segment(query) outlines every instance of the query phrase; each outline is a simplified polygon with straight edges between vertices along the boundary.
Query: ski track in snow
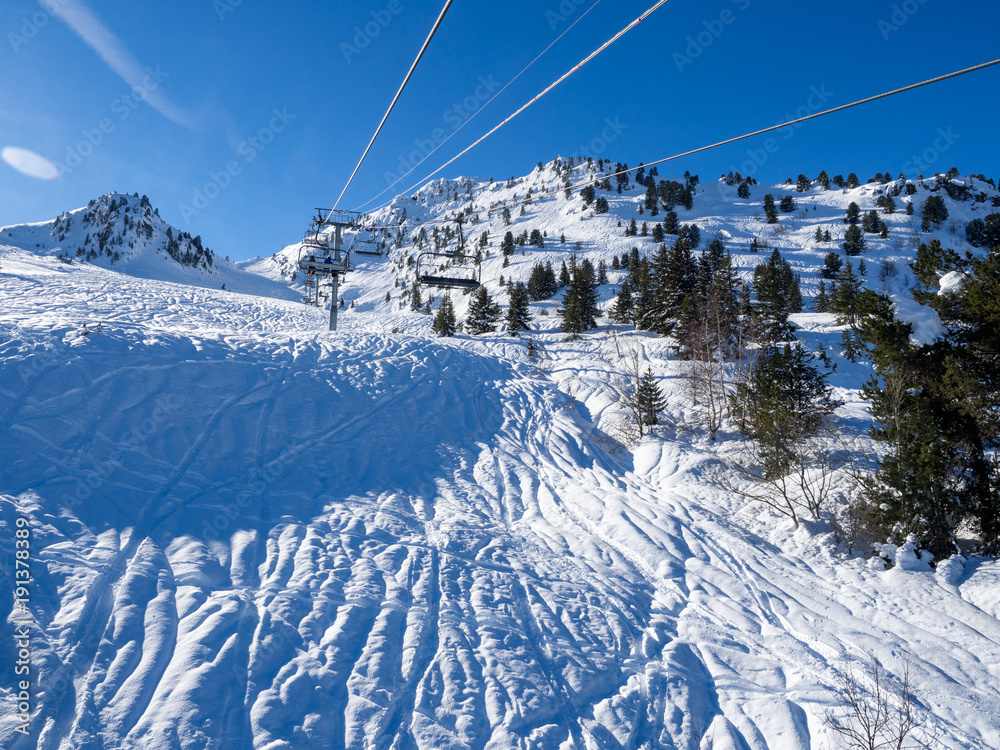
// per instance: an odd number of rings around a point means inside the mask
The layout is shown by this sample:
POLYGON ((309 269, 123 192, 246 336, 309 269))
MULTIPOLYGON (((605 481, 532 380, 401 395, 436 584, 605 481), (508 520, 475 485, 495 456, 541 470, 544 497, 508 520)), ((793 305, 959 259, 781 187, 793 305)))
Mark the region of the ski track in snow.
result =
MULTIPOLYGON (((528 361, 522 343, 495 337, 449 341, 427 338, 418 324, 395 336, 376 315, 347 315, 342 334, 322 334, 326 314, 289 302, 125 276, 90 266, 69 267, 8 248, 4 253, 0 295, 0 545, 11 560, 16 516, 29 515, 33 528, 32 642, 37 705, 31 738, 16 733, 12 698, 0 695, 0 744, 10 748, 476 748, 710 748, 714 750, 816 750, 833 746, 822 716, 835 705, 843 667, 877 656, 896 680, 909 665, 912 687, 945 748, 1000 748, 1000 566, 973 560, 958 575, 875 570, 862 560, 836 557, 822 537, 745 522, 745 508, 702 482, 712 456, 704 443, 682 433, 647 440, 629 455, 598 429, 609 406, 607 345, 540 332, 549 358, 542 368, 528 361)), ((0 659, 14 663, 12 601, 5 597, 0 659)), ((667 357, 664 341, 636 334, 649 357, 667 357)), ((3 565, 3 583, 13 588, 13 566, 3 565)))

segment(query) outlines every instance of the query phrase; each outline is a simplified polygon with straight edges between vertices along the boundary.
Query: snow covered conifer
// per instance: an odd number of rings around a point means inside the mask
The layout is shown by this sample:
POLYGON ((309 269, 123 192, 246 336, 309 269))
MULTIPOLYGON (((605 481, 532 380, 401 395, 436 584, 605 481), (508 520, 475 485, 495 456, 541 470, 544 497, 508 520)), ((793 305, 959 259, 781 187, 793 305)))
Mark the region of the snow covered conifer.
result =
POLYGON ((524 284, 519 282, 508 286, 509 307, 505 322, 507 334, 517 337, 521 331, 529 330, 529 324, 532 319, 530 312, 528 289, 524 284))
POLYGON ((802 309, 802 298, 798 280, 788 262, 782 258, 779 251, 775 249, 767 263, 759 265, 754 269, 753 288, 757 298, 753 308, 753 314, 757 328, 764 341, 778 342, 785 341, 794 336, 788 318, 790 314, 799 313, 802 309))
POLYGON ((432 325, 432 329, 439 337, 452 337, 457 331, 457 321, 453 305, 449 296, 445 295, 438 310, 437 314, 432 325))
POLYGON ((639 383, 636 394, 636 399, 639 412, 643 426, 654 426, 659 424, 659 416, 666 406, 666 400, 660 387, 650 368, 646 371, 639 383))
POLYGON ((857 326, 859 321, 858 314, 863 286, 861 280, 855 273, 849 258, 838 276, 838 284, 832 295, 830 309, 838 314, 838 325, 844 325, 857 326))
POLYGON ((496 331, 500 316, 500 305, 494 302, 486 287, 481 285, 474 293, 470 304, 469 311, 466 321, 466 328, 473 336, 496 331))
POLYGON ((563 299, 563 306, 560 311, 563 317, 562 330, 569 334, 569 339, 576 339, 580 334, 597 327, 596 319, 601 315, 598 307, 597 284, 593 266, 587 258, 578 264, 574 256, 571 260, 569 287, 563 299))
POLYGON ((748 381, 740 384, 731 398, 731 408, 740 431, 747 437, 758 442, 765 478, 775 478, 787 474, 802 441, 818 432, 825 418, 841 404, 832 397, 832 388, 813 363, 814 357, 800 345, 786 344, 766 351, 758 361, 748 381))
POLYGON ((861 218, 861 212, 860 207, 856 202, 852 202, 848 207, 844 223, 847 224, 854 225, 858 224, 861 218))

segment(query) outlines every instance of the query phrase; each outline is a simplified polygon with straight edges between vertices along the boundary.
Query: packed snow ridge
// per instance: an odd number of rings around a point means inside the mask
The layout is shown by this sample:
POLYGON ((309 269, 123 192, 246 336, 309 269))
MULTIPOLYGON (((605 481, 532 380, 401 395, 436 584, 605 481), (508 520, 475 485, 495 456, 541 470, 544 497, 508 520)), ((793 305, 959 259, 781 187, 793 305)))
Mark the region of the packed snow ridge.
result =
MULTIPOLYGON (((106 196, 86 227, 79 211, 48 225, 0 229, 0 546, 3 550, 0 743, 4 748, 261 748, 662 748, 714 750, 815 750, 837 747, 825 715, 841 715, 844 670, 862 674, 876 657, 896 688, 908 670, 916 715, 941 749, 1000 748, 1000 565, 989 559, 954 557, 931 568, 900 547, 891 570, 865 552, 848 554, 824 523, 792 525, 708 481, 732 430, 713 442, 691 423, 685 366, 667 339, 608 325, 571 342, 558 329, 557 301, 535 303, 529 335, 433 338, 427 315, 410 312, 400 297, 414 277, 417 236, 462 211, 467 244, 488 233, 482 268, 483 283, 502 301, 500 281, 526 281, 534 264, 578 254, 606 264, 633 247, 652 252, 652 238, 623 236, 645 195, 633 186, 606 194, 610 211, 598 215, 564 192, 565 172, 548 165, 517 181, 438 181, 376 213, 387 257, 359 260, 345 287, 340 333, 325 333, 327 312, 302 304, 296 244, 275 256, 233 266, 207 253, 185 266, 185 237, 177 260, 167 247, 167 228, 137 197, 106 196), (620 352, 638 350, 669 394, 665 424, 631 448, 618 441, 620 352), (504 268, 500 239, 535 229, 547 234, 542 248, 520 246, 504 268), (30 653, 27 675, 14 675, 24 648, 30 653)), ((759 217, 764 192, 793 194, 794 186, 754 186, 748 200, 724 182, 698 184, 692 209, 677 208, 681 220, 724 242, 744 275, 767 256, 748 251, 755 238, 781 250, 812 295, 827 248, 811 241, 818 226, 842 238, 847 204, 873 208, 882 185, 794 194, 799 207, 774 228, 759 217)), ((871 369, 838 356, 840 329, 829 314, 795 316, 805 345, 830 349, 842 420, 864 424, 868 418, 858 391, 871 369)), ((869 267, 892 263, 899 273, 870 281, 905 299, 917 231, 902 209, 886 219, 890 237, 869 239, 869 267)), ((945 196, 958 221, 987 214, 989 205, 945 196)), ((608 306, 623 275, 611 270, 601 303, 608 306)), ((901 200, 921 200, 941 185, 931 179, 901 200)), ((944 226, 936 236, 964 252, 964 238, 944 226)))

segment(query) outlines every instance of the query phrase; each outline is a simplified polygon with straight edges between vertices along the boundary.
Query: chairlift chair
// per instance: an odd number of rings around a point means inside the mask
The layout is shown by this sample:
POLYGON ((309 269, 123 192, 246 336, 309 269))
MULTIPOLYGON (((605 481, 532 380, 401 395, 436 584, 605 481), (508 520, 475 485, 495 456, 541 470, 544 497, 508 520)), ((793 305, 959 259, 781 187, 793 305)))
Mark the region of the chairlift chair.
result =
POLYGON ((384 245, 374 240, 355 240, 353 247, 353 252, 358 255, 369 256, 382 257, 383 253, 384 245))
POLYGON ((481 287, 481 267, 474 257, 453 254, 432 252, 425 252, 418 255, 417 266, 417 277, 420 283, 427 286, 446 289, 468 289, 473 290, 481 287), (436 257, 447 258, 453 262, 457 260, 464 261, 474 261, 471 265, 467 262, 459 266, 469 272, 475 276, 466 273, 461 276, 435 274, 426 270, 426 265, 423 260, 426 257, 436 257))
POLYGON ((305 240, 300 248, 298 260, 298 267, 309 275, 315 275, 326 276, 336 274, 342 275, 347 273, 350 269, 349 253, 343 250, 336 250, 332 248, 328 244, 313 240, 305 240))
POLYGON ((459 244, 456 252, 423 252, 418 255, 417 266, 417 277, 421 284, 438 288, 475 290, 481 286, 481 264, 478 256, 468 256, 465 252, 465 242, 463 228, 463 222, 461 217, 455 220, 458 226, 459 244), (421 261, 425 257, 439 257, 448 258, 454 264, 475 275, 471 277, 467 272, 461 276, 446 276, 422 271, 421 261))

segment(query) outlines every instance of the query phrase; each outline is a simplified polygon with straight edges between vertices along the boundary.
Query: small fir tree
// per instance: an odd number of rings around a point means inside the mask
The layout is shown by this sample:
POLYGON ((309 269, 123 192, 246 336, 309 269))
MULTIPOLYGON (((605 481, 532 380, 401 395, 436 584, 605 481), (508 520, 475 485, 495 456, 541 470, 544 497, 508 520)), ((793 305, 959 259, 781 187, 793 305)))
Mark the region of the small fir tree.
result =
POLYGON ((445 294, 432 325, 432 330, 440 337, 449 337, 454 336, 457 331, 457 321, 453 305, 449 296, 445 294))
POLYGON ((529 295, 526 286, 522 283, 508 285, 509 306, 505 322, 506 330, 508 335, 516 337, 523 331, 529 330, 529 325, 532 319, 530 312, 529 295))
POLYGON ((642 424, 647 427, 656 426, 659 422, 659 416, 666 407, 666 399, 651 370, 649 368, 640 380, 636 394, 636 401, 642 424))
POLYGON ((497 326, 500 316, 500 305, 494 302, 486 287, 481 285, 474 293, 471 300, 465 326, 466 330, 474 336, 496 331, 497 326))

